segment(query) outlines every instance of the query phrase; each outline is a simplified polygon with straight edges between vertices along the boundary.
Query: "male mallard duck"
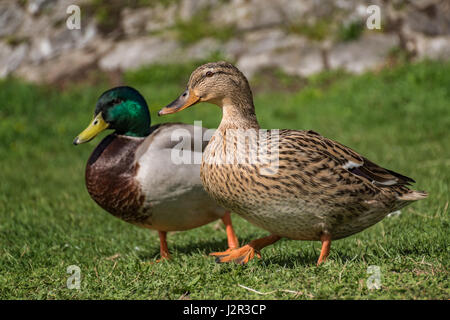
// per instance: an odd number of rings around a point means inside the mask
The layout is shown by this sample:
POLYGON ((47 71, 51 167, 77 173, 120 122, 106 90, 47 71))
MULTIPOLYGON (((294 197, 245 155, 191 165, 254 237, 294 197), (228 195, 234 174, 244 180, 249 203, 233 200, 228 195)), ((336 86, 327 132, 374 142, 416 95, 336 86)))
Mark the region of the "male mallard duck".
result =
MULTIPOLYGON (((177 146, 190 160, 204 149, 206 143, 191 143, 192 137, 197 138, 193 133, 200 127, 178 123, 169 123, 150 126, 150 114, 145 100, 137 90, 127 86, 110 89, 101 95, 96 106, 93 120, 85 130, 72 141, 76 145, 87 142, 106 129, 112 129, 116 131, 105 137, 92 153, 87 163, 85 176, 87 189, 92 198, 104 209, 124 221, 147 228, 159 231, 161 258, 165 259, 170 257, 166 241, 166 232, 171 231, 179 231, 199 227, 220 218, 226 226, 229 248, 236 248, 239 244, 232 227, 230 214, 216 204, 203 189, 200 179, 200 164, 177 164, 172 159, 172 149, 177 146), (194 149, 194 145, 199 145, 199 150, 194 149), (176 141, 171 140, 176 133, 176 141), (184 144, 180 145, 180 137, 184 144)), ((197 137, 202 139, 205 128, 200 128, 201 136, 197 137)))
POLYGON ((225 252, 213 253, 220 262, 234 261, 243 264, 247 262, 264 247, 277 241, 282 237, 300 240, 321 240, 322 248, 318 264, 324 261, 329 253, 331 241, 349 236, 365 229, 380 221, 388 214, 426 196, 425 192, 414 191, 407 188, 412 179, 379 166, 344 145, 324 137, 313 131, 281 130, 271 130, 266 134, 257 135, 260 128, 256 117, 251 90, 247 79, 237 68, 225 61, 201 65, 191 74, 186 91, 178 98, 160 111, 159 115, 177 112, 200 102, 210 102, 222 108, 223 116, 219 127, 211 139, 203 154, 201 169, 201 178, 206 191, 223 207, 240 215, 255 225, 271 232, 270 236, 252 241, 243 247, 225 252), (249 150, 253 152, 265 148, 274 152, 259 152, 257 161, 250 161, 249 150), (238 141, 244 134, 251 142, 243 144, 238 141))

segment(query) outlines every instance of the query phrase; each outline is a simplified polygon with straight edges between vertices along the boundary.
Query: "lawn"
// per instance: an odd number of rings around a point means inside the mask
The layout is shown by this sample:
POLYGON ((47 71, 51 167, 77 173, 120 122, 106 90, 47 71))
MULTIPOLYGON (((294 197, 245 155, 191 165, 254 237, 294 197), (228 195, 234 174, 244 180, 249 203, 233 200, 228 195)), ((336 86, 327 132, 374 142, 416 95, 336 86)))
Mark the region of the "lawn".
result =
MULTIPOLYGON (((450 113, 450 63, 426 62, 415 65, 405 65, 375 73, 352 76, 339 73, 324 73, 307 80, 301 90, 279 91, 259 91, 254 95, 258 118, 263 128, 311 129, 351 147, 381 165, 414 178, 417 182, 415 189, 429 191, 429 198, 405 207, 399 215, 391 217, 360 233, 345 239, 333 242, 329 261, 317 268, 316 263, 321 243, 283 240, 263 250, 261 259, 252 260, 248 265, 216 264, 208 253, 226 248, 226 235, 222 224, 215 222, 194 230, 169 234, 168 241, 173 260, 154 264, 159 254, 159 242, 156 233, 123 222, 104 211, 91 200, 84 185, 84 168, 89 155, 100 139, 75 148, 71 141, 89 123, 97 97, 107 88, 107 84, 75 85, 62 91, 48 87, 31 85, 10 78, 0 83, 0 298, 5 299, 222 299, 449 299, 449 253, 450 113), (77 265, 81 272, 81 290, 67 288, 67 267, 77 265), (369 266, 379 266, 381 285, 380 290, 369 290, 366 284, 369 266), (247 289, 243 286, 268 294, 263 295, 247 289)), ((153 122, 203 120, 203 126, 218 127, 221 111, 213 105, 203 104, 174 115, 158 118, 156 112, 182 92, 193 66, 151 66, 125 76, 126 83, 141 91, 149 103, 153 122)), ((268 234, 233 214, 235 228, 242 244, 268 234)))

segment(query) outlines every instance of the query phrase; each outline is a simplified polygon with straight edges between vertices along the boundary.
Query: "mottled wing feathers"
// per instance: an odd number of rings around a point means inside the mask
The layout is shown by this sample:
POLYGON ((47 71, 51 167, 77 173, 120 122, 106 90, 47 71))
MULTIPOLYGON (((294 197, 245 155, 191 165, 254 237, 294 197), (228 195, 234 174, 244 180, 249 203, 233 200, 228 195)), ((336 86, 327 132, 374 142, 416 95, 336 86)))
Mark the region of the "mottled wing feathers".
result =
POLYGON ((324 137, 313 131, 303 131, 303 136, 297 138, 306 140, 302 142, 302 143, 312 147, 317 152, 325 154, 333 159, 345 169, 355 175, 366 178, 374 184, 380 186, 406 185, 416 182, 410 178, 390 170, 381 167, 362 156, 348 147, 330 139, 324 137))
POLYGON ((374 181, 381 184, 386 185, 391 185, 395 184, 402 185, 408 185, 415 182, 414 180, 401 174, 395 172, 381 167, 367 159, 363 157, 364 161, 364 164, 362 168, 369 177, 374 181))

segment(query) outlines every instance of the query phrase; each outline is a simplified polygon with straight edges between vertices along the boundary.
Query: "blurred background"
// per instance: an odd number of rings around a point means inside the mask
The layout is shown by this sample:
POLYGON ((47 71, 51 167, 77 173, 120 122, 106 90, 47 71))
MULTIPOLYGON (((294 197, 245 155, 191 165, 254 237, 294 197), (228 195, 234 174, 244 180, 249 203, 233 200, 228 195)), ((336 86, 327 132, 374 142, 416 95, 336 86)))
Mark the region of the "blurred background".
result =
POLYGON ((0 5, 0 78, 11 74, 34 82, 56 83, 81 79, 86 80, 86 75, 94 70, 114 74, 113 79, 125 71, 156 63, 177 63, 196 60, 207 60, 213 57, 226 59, 233 62, 250 77, 264 69, 276 69, 291 75, 305 77, 322 71, 339 69, 354 73, 385 67, 401 59, 417 61, 425 58, 443 60, 450 58, 450 1, 446 0, 277 0, 101 0, 1 0, 0 5), (70 15, 66 9, 71 5, 79 5, 81 29, 68 30, 66 22, 70 15), (371 14, 366 8, 371 5, 377 5, 380 10, 381 28, 370 30, 365 25, 371 14))
MULTIPOLYGON (((449 299, 449 256, 450 148, 450 0, 181 0, 0 0, 0 299, 256 299, 449 299), (205 256, 226 246, 225 231, 220 223, 169 235, 168 240, 174 263, 151 264, 159 254, 157 234, 120 221, 101 209, 89 196, 85 188, 84 171, 88 157, 107 132, 89 143, 74 147, 71 142, 91 121, 97 98, 109 87, 124 84, 136 87, 148 101, 153 123, 202 120, 205 127, 218 127, 222 110, 209 104, 201 104, 177 114, 157 118, 157 111, 177 97, 184 89, 191 72, 203 62, 225 59, 237 65, 248 76, 254 95, 257 116, 262 128, 311 129, 351 147, 379 165, 414 178, 416 190, 426 190, 431 195, 359 234, 334 242, 329 265, 316 269, 315 262, 320 251, 320 242, 281 241, 264 250, 262 260, 257 259, 245 268, 229 265, 217 265, 205 256), (367 267, 381 266, 382 290, 367 290, 367 267), (82 273, 81 290, 68 290, 66 267, 78 265, 82 273), (368 29, 376 22, 375 11, 367 12, 370 5, 379 7, 380 29, 368 29), (262 296, 243 289, 237 283, 268 293, 262 296), (76 13, 71 5, 79 6, 79 30, 76 13)), ((233 214, 233 224, 242 243, 268 234, 233 214)))

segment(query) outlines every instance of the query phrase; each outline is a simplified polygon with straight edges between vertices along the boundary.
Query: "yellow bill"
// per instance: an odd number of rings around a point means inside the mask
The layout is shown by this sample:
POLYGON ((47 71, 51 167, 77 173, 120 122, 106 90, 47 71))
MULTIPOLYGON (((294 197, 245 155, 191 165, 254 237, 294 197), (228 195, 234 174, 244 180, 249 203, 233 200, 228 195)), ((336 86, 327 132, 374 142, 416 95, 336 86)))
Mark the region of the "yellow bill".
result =
POLYGON ((97 135, 109 127, 109 124, 103 119, 101 111, 91 122, 87 128, 83 131, 74 139, 73 144, 76 145, 84 143, 89 141, 96 137, 97 135))

